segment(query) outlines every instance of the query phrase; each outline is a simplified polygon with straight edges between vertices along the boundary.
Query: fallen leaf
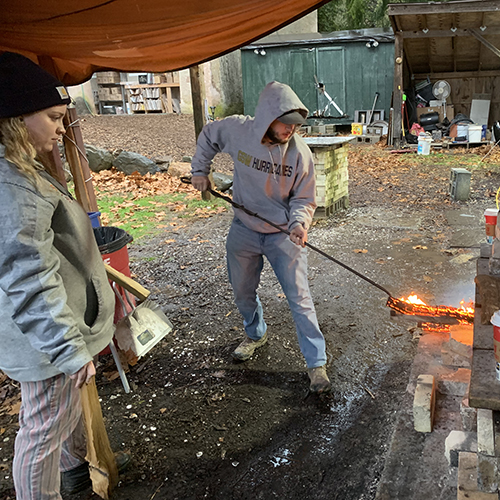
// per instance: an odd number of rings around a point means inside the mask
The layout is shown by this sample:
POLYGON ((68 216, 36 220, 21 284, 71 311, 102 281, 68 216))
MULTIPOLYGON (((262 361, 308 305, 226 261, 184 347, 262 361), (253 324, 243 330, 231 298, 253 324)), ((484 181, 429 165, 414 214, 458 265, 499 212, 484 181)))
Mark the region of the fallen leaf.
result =
POLYGON ((363 253, 363 254, 368 252, 368 250, 366 249, 354 249, 353 251, 356 253, 363 253))
POLYGON ((417 246, 413 246, 413 249, 419 249, 426 250, 427 248, 426 246, 420 245, 415 245, 417 246))
POLYGON ((428 283, 433 281, 433 279, 432 278, 428 276, 424 276, 424 281, 428 283))

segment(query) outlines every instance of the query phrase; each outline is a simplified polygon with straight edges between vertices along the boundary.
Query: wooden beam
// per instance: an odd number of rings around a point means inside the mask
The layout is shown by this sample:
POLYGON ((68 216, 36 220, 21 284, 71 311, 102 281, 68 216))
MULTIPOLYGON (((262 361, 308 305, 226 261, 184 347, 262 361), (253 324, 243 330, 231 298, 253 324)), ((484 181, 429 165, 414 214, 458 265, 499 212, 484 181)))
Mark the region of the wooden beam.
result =
POLYGON ((401 146, 402 138, 402 106, 403 98, 402 100, 403 92, 403 59, 404 55, 403 44, 403 36, 399 32, 395 34, 395 50, 393 92, 393 139, 394 145, 397 149, 401 146))
POLYGON ((72 107, 67 109, 78 152, 82 171, 84 176, 85 188, 87 192, 92 211, 98 211, 97 200, 96 201, 95 191, 93 186, 92 173, 90 169, 82 134, 78 115, 76 109, 72 107))
MULTIPOLYGON (((430 29, 426 31, 422 30, 405 30, 401 31, 405 39, 426 38, 442 38, 465 37, 474 36, 472 32, 475 28, 453 28, 444 30, 430 29)), ((500 27, 489 27, 484 32, 485 35, 500 35, 500 27)))
MULTIPOLYGON (((193 109, 193 115, 195 128, 196 141, 205 124, 204 111, 204 100, 203 71, 202 67, 199 65, 189 67, 190 71, 191 90, 193 109)), ((207 191, 201 192, 202 200, 208 201, 212 199, 212 195, 207 191)), ((213 186, 213 181, 212 172, 210 172, 209 179, 213 186)))
POLYGON ((489 0, 477 1, 473 0, 471 1, 454 1, 434 4, 430 3, 404 4, 389 4, 387 11, 389 16, 401 16, 435 14, 450 14, 454 13, 458 14, 470 12, 500 12, 500 6, 498 0, 489 0))
POLYGON ((490 70, 486 71, 475 71, 453 72, 440 72, 434 73, 430 72, 426 73, 419 73, 413 75, 415 79, 425 79, 428 77, 432 79, 445 79, 480 78, 491 78, 500 77, 500 70, 490 70))
POLYGON ((487 40, 481 35, 477 29, 470 29, 470 32, 473 37, 480 41, 482 45, 483 45, 493 52, 497 57, 500 57, 500 49, 499 49, 494 45, 487 40))

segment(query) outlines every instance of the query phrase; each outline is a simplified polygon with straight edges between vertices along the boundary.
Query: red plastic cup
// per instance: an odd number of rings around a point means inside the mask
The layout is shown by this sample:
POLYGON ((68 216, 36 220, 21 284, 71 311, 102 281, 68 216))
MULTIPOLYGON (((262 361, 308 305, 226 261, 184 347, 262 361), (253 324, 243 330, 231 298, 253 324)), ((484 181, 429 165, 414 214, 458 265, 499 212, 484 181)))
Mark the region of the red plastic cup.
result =
POLYGON ((486 224, 495 225, 497 224, 498 209, 486 209, 484 213, 486 224))

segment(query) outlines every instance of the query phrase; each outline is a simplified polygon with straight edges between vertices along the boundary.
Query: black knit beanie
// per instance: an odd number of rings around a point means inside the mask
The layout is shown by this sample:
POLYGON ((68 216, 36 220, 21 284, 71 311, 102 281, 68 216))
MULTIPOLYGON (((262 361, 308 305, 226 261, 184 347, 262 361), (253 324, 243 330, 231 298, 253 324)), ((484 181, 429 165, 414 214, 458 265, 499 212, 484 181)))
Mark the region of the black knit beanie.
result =
POLYGON ((7 118, 20 116, 38 111, 58 105, 70 104, 71 99, 64 85, 53 76, 29 59, 19 54, 9 52, 5 52, 0 55, 0 118, 7 118))

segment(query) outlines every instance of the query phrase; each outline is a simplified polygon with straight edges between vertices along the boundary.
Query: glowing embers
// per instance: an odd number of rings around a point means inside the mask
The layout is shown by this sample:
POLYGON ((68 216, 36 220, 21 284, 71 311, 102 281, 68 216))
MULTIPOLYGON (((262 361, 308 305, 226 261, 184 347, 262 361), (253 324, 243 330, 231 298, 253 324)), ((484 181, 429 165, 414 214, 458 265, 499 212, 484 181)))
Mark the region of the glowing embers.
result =
POLYGON ((403 315, 416 316, 421 320, 419 326, 426 331, 430 331, 449 332, 449 325, 456 324, 469 324, 474 322, 474 309, 471 303, 467 305, 462 300, 460 308, 440 305, 438 306, 429 306, 419 298, 415 293, 406 298, 397 299, 393 297, 389 298, 386 305, 395 311, 403 315))

